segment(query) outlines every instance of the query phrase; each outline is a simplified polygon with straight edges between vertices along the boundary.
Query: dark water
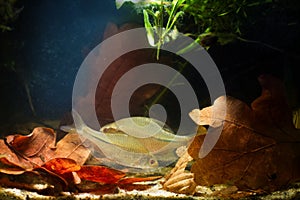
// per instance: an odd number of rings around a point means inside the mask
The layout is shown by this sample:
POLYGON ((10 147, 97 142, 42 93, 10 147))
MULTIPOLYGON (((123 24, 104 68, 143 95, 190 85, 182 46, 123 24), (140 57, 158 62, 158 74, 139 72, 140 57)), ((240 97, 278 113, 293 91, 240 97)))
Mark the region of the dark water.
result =
POLYGON ((59 118, 65 113, 71 109, 72 88, 76 73, 86 55, 98 44, 102 41, 103 32, 108 22, 113 22, 118 24, 133 20, 135 12, 126 10, 116 10, 114 1, 110 0, 73 0, 69 1, 47 0, 41 1, 37 0, 29 1, 19 2, 23 9, 18 18, 13 26, 14 31, 6 32, 1 34, 1 68, 0 81, 1 89, 0 118, 3 125, 11 121, 25 120, 33 117, 40 118, 59 118), (131 12, 134 15, 127 15, 131 12))
MULTIPOLYGON (((0 71, 0 132, 8 130, 4 128, 9 125, 37 119, 59 119, 71 109, 73 83, 78 69, 86 56, 94 47, 102 41, 103 32, 108 22, 113 22, 117 24, 122 24, 126 22, 142 22, 142 16, 137 16, 135 11, 124 8, 120 10, 115 9, 115 0, 67 0, 63 1, 53 0, 33 0, 20 2, 23 9, 19 17, 13 25, 13 31, 2 33, 0 39, 1 44, 0 71)), ((260 94, 260 88, 256 78, 260 73, 271 73, 285 80, 290 99, 291 105, 295 108, 300 106, 300 84, 297 72, 299 67, 300 51, 299 10, 299 6, 290 12, 274 12, 264 18, 258 18, 255 24, 250 23, 244 33, 246 38, 257 42, 237 42, 224 46, 212 46, 209 52, 219 68, 224 80, 227 93, 249 103, 260 94), (267 44, 275 48, 271 48, 263 44, 267 44)))

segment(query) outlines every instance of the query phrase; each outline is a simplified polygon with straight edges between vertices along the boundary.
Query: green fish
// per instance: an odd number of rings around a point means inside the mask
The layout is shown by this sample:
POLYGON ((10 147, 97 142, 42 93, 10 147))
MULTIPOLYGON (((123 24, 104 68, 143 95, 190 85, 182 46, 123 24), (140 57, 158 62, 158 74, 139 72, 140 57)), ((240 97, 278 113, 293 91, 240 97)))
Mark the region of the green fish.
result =
POLYGON ((167 142, 187 142, 192 138, 189 136, 183 136, 175 135, 172 130, 168 127, 162 122, 153 118, 143 117, 128 117, 130 118, 125 118, 104 126, 99 130, 101 131, 110 133, 107 130, 112 129, 123 132, 124 134, 128 134, 137 138, 144 139, 155 138, 155 139, 167 142))
POLYGON ((76 125, 76 131, 73 127, 65 126, 60 127, 60 129, 67 132, 71 132, 75 131, 91 141, 99 147, 106 157, 121 165, 136 168, 149 169, 153 169, 158 167, 158 162, 154 155, 134 137, 122 133, 106 134, 101 131, 97 131, 90 128, 86 125, 82 119, 77 111, 73 110, 72 112, 73 114, 74 122, 76 125))
POLYGON ((171 129, 162 122, 153 118, 143 117, 133 117, 125 118, 104 126, 98 131, 92 129, 86 126, 77 112, 73 110, 73 115, 77 130, 74 128, 67 126, 62 126, 61 129, 67 132, 78 132, 88 139, 95 143, 108 158, 115 161, 117 163, 126 166, 145 169, 147 168, 152 169, 157 167, 162 164, 169 164, 177 160, 179 156, 176 152, 178 148, 187 146, 193 136, 183 136, 175 135, 171 129))
POLYGON ((104 126, 99 130, 107 135, 112 135, 112 136, 116 133, 128 135, 132 136, 150 152, 154 155, 159 163, 166 163, 174 161, 178 158, 176 151, 179 148, 187 145, 193 136, 183 136, 175 135, 170 128, 166 126, 163 122, 152 118, 144 117, 131 117, 129 118, 125 118, 104 126))

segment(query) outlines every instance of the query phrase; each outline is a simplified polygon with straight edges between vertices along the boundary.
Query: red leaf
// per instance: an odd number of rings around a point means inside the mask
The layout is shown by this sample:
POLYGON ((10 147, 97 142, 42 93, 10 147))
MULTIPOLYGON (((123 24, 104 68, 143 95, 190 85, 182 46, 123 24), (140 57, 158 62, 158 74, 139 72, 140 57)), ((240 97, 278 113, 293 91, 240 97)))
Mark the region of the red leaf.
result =
POLYGON ((81 169, 80 165, 77 164, 74 160, 66 158, 55 158, 51 160, 45 163, 45 164, 41 166, 45 168, 48 170, 61 175, 66 173, 79 171, 81 169))
POLYGON ((80 183, 81 180, 77 177, 76 173, 81 167, 74 160, 66 158, 55 158, 45 163, 43 166, 36 169, 34 170, 43 170, 47 171, 50 175, 59 177, 69 189, 69 190, 73 191, 74 189, 75 184, 80 183))
POLYGON ((112 169, 102 166, 82 166, 80 170, 77 173, 79 177, 83 180, 87 180, 101 183, 106 184, 114 184, 116 183, 122 178, 126 175, 125 173, 117 170, 112 169))

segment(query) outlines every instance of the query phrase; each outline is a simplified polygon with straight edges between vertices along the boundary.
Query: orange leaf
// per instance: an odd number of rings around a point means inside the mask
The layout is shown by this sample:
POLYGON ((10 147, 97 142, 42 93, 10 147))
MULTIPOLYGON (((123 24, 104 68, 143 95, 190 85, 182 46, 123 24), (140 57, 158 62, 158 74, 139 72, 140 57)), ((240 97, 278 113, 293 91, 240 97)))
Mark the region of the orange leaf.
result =
POLYGON ((103 166, 82 166, 80 170, 77 173, 80 178, 84 180, 87 180, 101 183, 106 184, 114 184, 116 183, 122 178, 126 175, 125 173, 117 170, 108 168, 103 166))
POLYGON ((68 188, 72 191, 74 187, 74 185, 81 182, 76 173, 81 167, 74 160, 66 158, 55 158, 45 163, 42 167, 35 169, 36 170, 44 170, 48 172, 51 177, 51 174, 54 178, 56 176, 62 180, 68 188))
POLYGON ((79 171, 81 169, 80 165, 77 164, 74 160, 66 158, 55 158, 47 162, 43 165, 41 166, 43 167, 50 171, 51 171, 57 174, 64 174, 66 173, 79 171))

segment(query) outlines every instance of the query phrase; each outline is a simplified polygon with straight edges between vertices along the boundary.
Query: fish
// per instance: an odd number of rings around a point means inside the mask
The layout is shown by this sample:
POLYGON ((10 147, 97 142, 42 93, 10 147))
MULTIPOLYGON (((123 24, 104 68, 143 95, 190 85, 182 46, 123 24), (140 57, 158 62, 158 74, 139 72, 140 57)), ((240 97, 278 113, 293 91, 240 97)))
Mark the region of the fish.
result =
POLYGON ((61 126, 60 129, 64 131, 69 132, 75 131, 84 137, 91 141, 100 148, 100 149, 107 158, 115 162, 120 165, 134 168, 149 169, 153 169, 158 167, 158 162, 154 155, 146 148, 135 138, 131 136, 122 133, 106 134, 101 131, 94 130, 86 125, 81 117, 77 111, 73 109, 72 111, 74 122, 76 128, 69 126, 61 126))
POLYGON ((113 131, 110 129, 114 129, 116 131, 120 131, 124 133, 124 134, 128 134, 133 136, 137 138, 143 139, 155 138, 155 139, 167 142, 188 142, 191 138, 191 136, 187 136, 175 135, 171 129, 166 125, 162 122, 156 119, 147 117, 141 117, 137 116, 139 117, 134 117, 124 118, 112 123, 103 126, 100 130, 100 131, 105 132, 108 130, 113 131))
POLYGON ((194 136, 187 136, 175 135, 171 129, 164 123, 156 119, 147 117, 134 117, 124 118, 103 126, 99 131, 94 130, 86 126, 77 112, 73 110, 73 116, 76 127, 64 126, 60 127, 63 131, 70 132, 78 132, 82 135, 96 144, 101 150, 106 151, 106 157, 112 160, 116 160, 119 164, 128 166, 126 159, 131 160, 134 158, 135 162, 132 161, 132 165, 139 166, 139 168, 152 168, 160 166, 167 163, 171 163, 177 160, 180 155, 176 153, 178 148, 186 147, 193 137, 194 136), (119 154, 108 150, 106 150, 115 147, 117 147, 123 151, 127 151, 135 155, 129 155, 133 158, 127 158, 128 154, 123 158, 119 158, 119 154), (140 158, 137 154, 141 154, 146 155, 146 158, 140 158), (113 153, 116 158, 109 155, 109 154, 113 153))
POLYGON ((176 160, 180 156, 176 153, 178 148, 186 147, 193 137, 194 136, 187 136, 175 135, 171 129, 164 123, 160 121, 153 118, 145 117, 128 117, 109 124, 103 126, 100 130, 107 135, 111 134, 112 135, 116 133, 121 133, 133 136, 141 144, 151 152, 156 158, 159 163, 169 163, 176 160))

